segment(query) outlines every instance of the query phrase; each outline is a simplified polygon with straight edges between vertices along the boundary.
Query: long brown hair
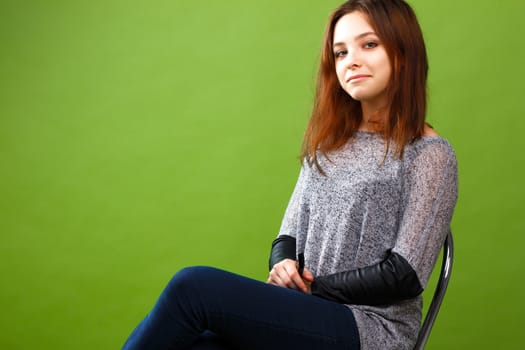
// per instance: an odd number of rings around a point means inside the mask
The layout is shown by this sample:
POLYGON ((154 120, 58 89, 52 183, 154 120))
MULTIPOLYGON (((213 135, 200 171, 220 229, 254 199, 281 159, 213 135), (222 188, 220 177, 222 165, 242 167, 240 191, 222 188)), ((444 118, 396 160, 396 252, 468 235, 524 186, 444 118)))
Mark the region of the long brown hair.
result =
POLYGON ((384 46, 390 60, 392 72, 387 91, 389 102, 387 113, 388 117, 386 123, 381 127, 381 132, 386 141, 386 153, 392 140, 394 145, 395 155, 401 159, 406 145, 423 135, 425 125, 426 103, 426 86, 428 70, 427 54, 421 29, 412 8, 403 0, 349 0, 334 11, 330 18, 324 35, 320 66, 318 74, 315 99, 312 113, 302 145, 301 159, 306 159, 310 164, 315 163, 320 170, 317 155, 318 150, 324 154, 342 147, 358 129, 362 120, 361 104, 345 92, 337 79, 333 49, 333 38, 335 25, 343 16, 355 11, 364 13, 384 46))

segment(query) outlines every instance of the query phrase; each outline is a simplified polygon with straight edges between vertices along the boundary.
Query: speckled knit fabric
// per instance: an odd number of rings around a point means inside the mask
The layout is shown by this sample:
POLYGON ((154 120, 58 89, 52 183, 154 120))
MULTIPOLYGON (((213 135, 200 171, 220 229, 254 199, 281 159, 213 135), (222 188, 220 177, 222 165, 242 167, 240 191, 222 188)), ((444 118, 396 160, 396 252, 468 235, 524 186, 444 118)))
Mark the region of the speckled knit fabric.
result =
MULTIPOLYGON (((403 256, 416 272, 422 286, 426 286, 433 267, 448 231, 457 196, 457 164, 454 152, 449 143, 441 137, 424 137, 406 147, 403 159, 399 160, 389 153, 384 161, 385 143, 380 134, 357 132, 354 138, 339 150, 328 155, 329 160, 320 155, 319 162, 327 177, 321 175, 314 166, 303 165, 294 191, 283 220, 279 234, 296 237, 297 251, 305 253, 306 266, 316 277, 375 264, 386 258, 390 249, 403 256)), ((395 304, 382 306, 348 305, 353 311, 358 325, 362 350, 413 349, 419 329, 422 310, 422 296, 395 304)))

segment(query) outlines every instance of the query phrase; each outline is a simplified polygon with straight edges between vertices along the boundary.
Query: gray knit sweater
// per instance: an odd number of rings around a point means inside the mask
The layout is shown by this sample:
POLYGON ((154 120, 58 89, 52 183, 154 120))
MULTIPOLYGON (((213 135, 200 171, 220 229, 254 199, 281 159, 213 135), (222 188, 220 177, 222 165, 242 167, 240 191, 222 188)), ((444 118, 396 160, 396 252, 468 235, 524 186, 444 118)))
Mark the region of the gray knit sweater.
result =
MULTIPOLYGON (((385 160, 385 142, 379 134, 358 131, 355 136, 343 147, 325 157, 319 154, 319 162, 327 177, 320 174, 314 166, 303 165, 294 191, 285 214, 279 234, 296 237, 297 251, 305 253, 305 265, 316 277, 375 264, 386 258, 390 249, 399 254, 407 260, 416 273, 422 286, 426 286, 442 244, 447 234, 457 196, 457 165, 454 151, 444 138, 431 136, 422 138, 406 147, 402 161, 389 152, 385 160)), ((413 299, 386 306, 350 305, 356 319, 360 335, 362 350, 410 349, 414 346, 420 325, 422 309, 422 296, 413 299)))

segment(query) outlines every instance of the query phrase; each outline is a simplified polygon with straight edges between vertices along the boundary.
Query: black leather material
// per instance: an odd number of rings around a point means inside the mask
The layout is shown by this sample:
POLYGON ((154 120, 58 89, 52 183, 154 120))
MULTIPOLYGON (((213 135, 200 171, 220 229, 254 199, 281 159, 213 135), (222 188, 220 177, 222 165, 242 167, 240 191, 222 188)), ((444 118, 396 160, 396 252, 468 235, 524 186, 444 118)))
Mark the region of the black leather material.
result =
POLYGON ((273 240, 269 261, 269 270, 271 270, 275 264, 287 258, 294 260, 296 260, 296 240, 294 237, 286 235, 282 235, 273 240))
POLYGON ((423 289, 415 272, 407 261, 400 255, 396 253, 390 253, 388 257, 380 263, 362 268, 332 274, 315 278, 311 286, 312 294, 327 299, 346 304, 356 304, 377 305, 390 304, 415 297, 421 293, 423 289))

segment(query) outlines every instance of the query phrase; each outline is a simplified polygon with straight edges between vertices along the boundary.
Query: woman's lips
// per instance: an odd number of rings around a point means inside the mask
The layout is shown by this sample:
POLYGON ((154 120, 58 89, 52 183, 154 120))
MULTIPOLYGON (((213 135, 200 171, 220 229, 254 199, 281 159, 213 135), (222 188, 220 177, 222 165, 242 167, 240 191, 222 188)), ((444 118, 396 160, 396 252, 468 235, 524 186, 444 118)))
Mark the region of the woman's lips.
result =
POLYGON ((372 76, 364 74, 357 74, 359 75, 354 75, 350 77, 347 79, 347 83, 354 83, 359 82, 368 78, 372 76))

